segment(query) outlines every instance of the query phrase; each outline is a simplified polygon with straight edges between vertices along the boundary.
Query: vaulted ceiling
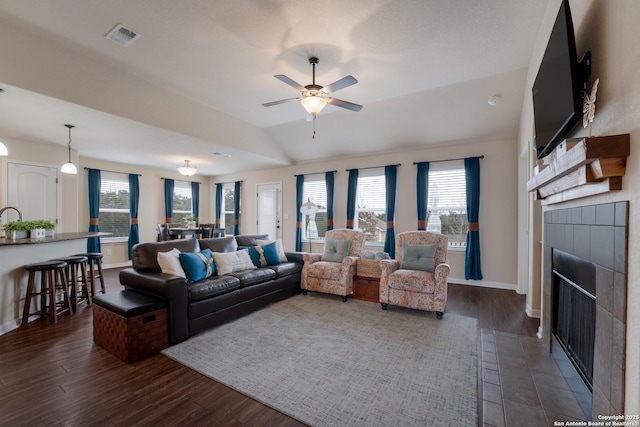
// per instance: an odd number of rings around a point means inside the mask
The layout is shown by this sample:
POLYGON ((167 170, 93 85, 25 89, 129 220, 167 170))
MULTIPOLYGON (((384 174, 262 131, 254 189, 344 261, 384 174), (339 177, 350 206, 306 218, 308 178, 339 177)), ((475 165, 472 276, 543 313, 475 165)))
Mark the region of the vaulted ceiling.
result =
POLYGON ((185 158, 198 165, 200 175, 214 175, 318 160, 473 141, 516 137, 525 89, 526 70, 548 0, 324 0, 238 0, 231 2, 204 0, 83 0, 0 0, 0 117, 0 138, 67 145, 66 123, 75 124, 73 146, 84 157, 173 169, 185 158), (304 85, 311 83, 310 55, 321 59, 316 69, 316 81, 323 86, 351 74, 360 82, 332 95, 365 106, 358 113, 328 105, 313 122, 306 122, 303 107, 297 101, 266 108, 262 103, 300 95, 295 89, 272 77, 281 73, 304 85), (104 37, 119 22, 141 36, 126 48, 104 37), (497 94, 502 101, 492 108, 486 100, 497 94), (232 157, 214 156, 222 152, 232 157))

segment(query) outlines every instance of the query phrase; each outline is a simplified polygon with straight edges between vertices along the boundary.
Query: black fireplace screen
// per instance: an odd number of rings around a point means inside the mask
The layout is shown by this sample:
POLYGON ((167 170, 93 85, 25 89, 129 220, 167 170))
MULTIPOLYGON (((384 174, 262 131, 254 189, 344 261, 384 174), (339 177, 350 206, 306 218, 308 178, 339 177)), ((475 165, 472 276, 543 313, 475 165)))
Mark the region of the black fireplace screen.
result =
POLYGON ((596 298, 595 293, 595 267, 592 263, 554 249, 554 313, 553 332, 570 359, 589 387, 592 389, 595 335, 596 298))

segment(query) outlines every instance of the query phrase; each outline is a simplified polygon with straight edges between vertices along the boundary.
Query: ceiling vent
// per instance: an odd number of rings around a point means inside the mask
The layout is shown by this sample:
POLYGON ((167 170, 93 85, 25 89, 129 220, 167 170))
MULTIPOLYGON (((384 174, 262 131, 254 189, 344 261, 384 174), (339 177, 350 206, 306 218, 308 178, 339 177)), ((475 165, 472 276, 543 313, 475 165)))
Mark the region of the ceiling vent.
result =
POLYGON ((127 47, 140 37, 140 34, 137 33, 121 24, 117 24, 105 37, 109 39, 122 46, 127 47))

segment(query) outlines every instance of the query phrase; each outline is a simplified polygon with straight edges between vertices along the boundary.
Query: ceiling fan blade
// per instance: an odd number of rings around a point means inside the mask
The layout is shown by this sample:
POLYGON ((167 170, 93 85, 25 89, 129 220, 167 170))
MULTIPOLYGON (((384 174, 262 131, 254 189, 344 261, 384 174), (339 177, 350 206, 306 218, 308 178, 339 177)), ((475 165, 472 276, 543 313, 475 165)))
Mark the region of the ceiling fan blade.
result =
POLYGON ((306 90, 305 87, 286 76, 284 75, 274 75, 274 77, 283 82, 295 88, 300 91, 302 91, 306 90))
POLYGON ((269 102, 267 103, 263 103, 262 106, 267 107, 268 107, 285 103, 296 100, 300 99, 298 98, 287 98, 289 99, 284 99, 276 101, 269 102))
POLYGON ((328 97, 326 99, 328 103, 336 106, 351 110, 356 112, 360 111, 363 107, 362 105, 357 104, 342 100, 328 97))
POLYGON ((342 78, 327 86, 323 87, 323 91, 328 94, 334 92, 352 85, 358 83, 357 79, 350 75, 342 78))

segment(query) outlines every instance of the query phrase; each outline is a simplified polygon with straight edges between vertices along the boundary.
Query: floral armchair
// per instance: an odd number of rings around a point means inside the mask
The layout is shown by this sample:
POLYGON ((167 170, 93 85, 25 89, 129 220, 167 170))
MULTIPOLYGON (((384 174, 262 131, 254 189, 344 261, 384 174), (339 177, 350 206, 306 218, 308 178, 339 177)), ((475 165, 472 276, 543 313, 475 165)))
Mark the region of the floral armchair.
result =
POLYGON ((396 240, 396 259, 381 261, 381 276, 379 292, 382 308, 386 311, 388 304, 428 311, 435 311, 438 319, 442 318, 445 308, 447 297, 447 278, 450 272, 450 267, 446 262, 448 243, 448 238, 444 235, 422 231, 412 231, 398 234, 396 240))
POLYGON ((365 234, 360 231, 348 229, 337 229, 328 231, 325 236, 325 254, 313 253, 305 253, 303 257, 304 263, 301 275, 301 288, 305 295, 310 291, 333 294, 342 296, 343 301, 347 302, 347 296, 353 293, 353 277, 356 273, 356 262, 364 246, 365 234), (342 255, 336 256, 335 252, 331 253, 330 248, 337 245, 346 251, 342 255), (351 243, 342 245, 346 240, 351 243))

